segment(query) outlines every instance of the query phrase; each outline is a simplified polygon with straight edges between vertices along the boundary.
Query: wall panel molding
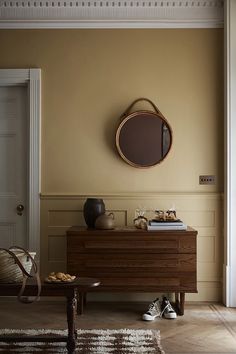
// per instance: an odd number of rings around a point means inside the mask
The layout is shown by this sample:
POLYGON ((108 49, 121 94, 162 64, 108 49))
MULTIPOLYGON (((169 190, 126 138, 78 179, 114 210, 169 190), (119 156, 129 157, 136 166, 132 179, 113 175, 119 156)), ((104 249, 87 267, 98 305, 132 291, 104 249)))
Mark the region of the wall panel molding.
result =
POLYGON ((135 192, 137 193, 114 193, 88 194, 61 194, 41 193, 40 196, 41 200, 70 200, 75 199, 98 198, 103 198, 108 200, 113 199, 155 199, 159 197, 170 199, 174 197, 175 198, 183 198, 183 196, 190 199, 194 198, 195 199, 201 199, 205 197, 209 199, 216 199, 223 198, 223 193, 208 192, 210 193, 204 192, 149 192, 141 193, 135 192))
POLYGON ((55 0, 46 0, 24 1, 13 0, 11 1, 0 1, 0 28, 212 28, 223 27, 223 1, 219 0, 210 1, 208 0, 187 0, 183 1, 155 0, 144 1, 142 0, 87 0, 77 1, 65 0, 61 1, 55 0))

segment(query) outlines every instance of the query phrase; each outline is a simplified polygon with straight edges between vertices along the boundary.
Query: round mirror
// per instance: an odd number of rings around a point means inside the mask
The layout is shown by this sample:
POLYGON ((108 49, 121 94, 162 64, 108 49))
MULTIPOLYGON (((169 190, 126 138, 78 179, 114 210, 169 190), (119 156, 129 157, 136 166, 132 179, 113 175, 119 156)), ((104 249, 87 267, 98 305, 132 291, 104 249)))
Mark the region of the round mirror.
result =
POLYGON ((151 111, 137 111, 128 115, 120 124, 116 133, 116 146, 121 157, 129 164, 135 167, 144 168, 153 166, 161 162, 167 155, 170 150, 172 142, 172 134, 171 129, 168 123, 162 115, 151 111))

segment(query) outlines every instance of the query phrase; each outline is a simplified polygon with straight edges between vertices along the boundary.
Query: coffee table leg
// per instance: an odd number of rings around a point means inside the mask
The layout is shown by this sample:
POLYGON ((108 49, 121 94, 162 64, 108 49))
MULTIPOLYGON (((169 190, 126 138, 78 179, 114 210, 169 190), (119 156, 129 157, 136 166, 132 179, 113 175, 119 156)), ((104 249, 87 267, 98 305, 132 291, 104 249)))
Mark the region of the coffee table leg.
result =
POLYGON ((76 336, 75 317, 77 305, 76 294, 75 292, 74 297, 67 297, 67 314, 68 330, 67 349, 69 354, 73 354, 75 352, 76 342, 76 336))

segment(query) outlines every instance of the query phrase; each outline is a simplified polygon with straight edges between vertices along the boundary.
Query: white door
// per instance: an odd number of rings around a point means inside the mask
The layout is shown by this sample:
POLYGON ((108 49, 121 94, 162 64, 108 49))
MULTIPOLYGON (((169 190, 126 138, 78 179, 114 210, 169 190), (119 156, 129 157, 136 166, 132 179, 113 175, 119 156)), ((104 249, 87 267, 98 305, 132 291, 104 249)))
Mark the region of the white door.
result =
POLYGON ((27 248, 28 239, 27 234, 27 174, 27 162, 28 158, 27 139, 27 86, 6 86, 0 88, 0 247, 8 248, 13 245, 23 246, 27 248))

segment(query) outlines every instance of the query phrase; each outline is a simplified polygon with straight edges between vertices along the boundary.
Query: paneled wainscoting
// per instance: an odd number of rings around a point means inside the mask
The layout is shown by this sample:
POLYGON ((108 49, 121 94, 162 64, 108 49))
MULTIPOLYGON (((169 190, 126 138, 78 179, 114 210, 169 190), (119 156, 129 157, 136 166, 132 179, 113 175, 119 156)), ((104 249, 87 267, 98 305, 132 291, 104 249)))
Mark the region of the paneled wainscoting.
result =
MULTIPOLYGON (((44 277, 50 271, 66 271, 66 230, 72 225, 85 226, 83 215, 83 206, 87 197, 96 197, 103 198, 107 211, 112 211, 115 216, 116 226, 129 226, 133 224, 133 220, 135 216, 135 210, 140 206, 144 206, 148 209, 168 209, 174 205, 177 211, 177 215, 186 223, 198 231, 197 244, 197 266, 198 294, 187 294, 186 301, 220 301, 222 298, 222 275, 223 253, 223 210, 222 195, 215 193, 158 193, 154 194, 139 194, 95 195, 91 196, 79 195, 41 195, 41 273, 44 277)), ((131 293, 124 297, 124 301, 148 301, 155 295, 146 293, 131 293)), ((102 293, 89 295, 94 299, 103 301, 112 300, 121 300, 119 294, 102 293)))

